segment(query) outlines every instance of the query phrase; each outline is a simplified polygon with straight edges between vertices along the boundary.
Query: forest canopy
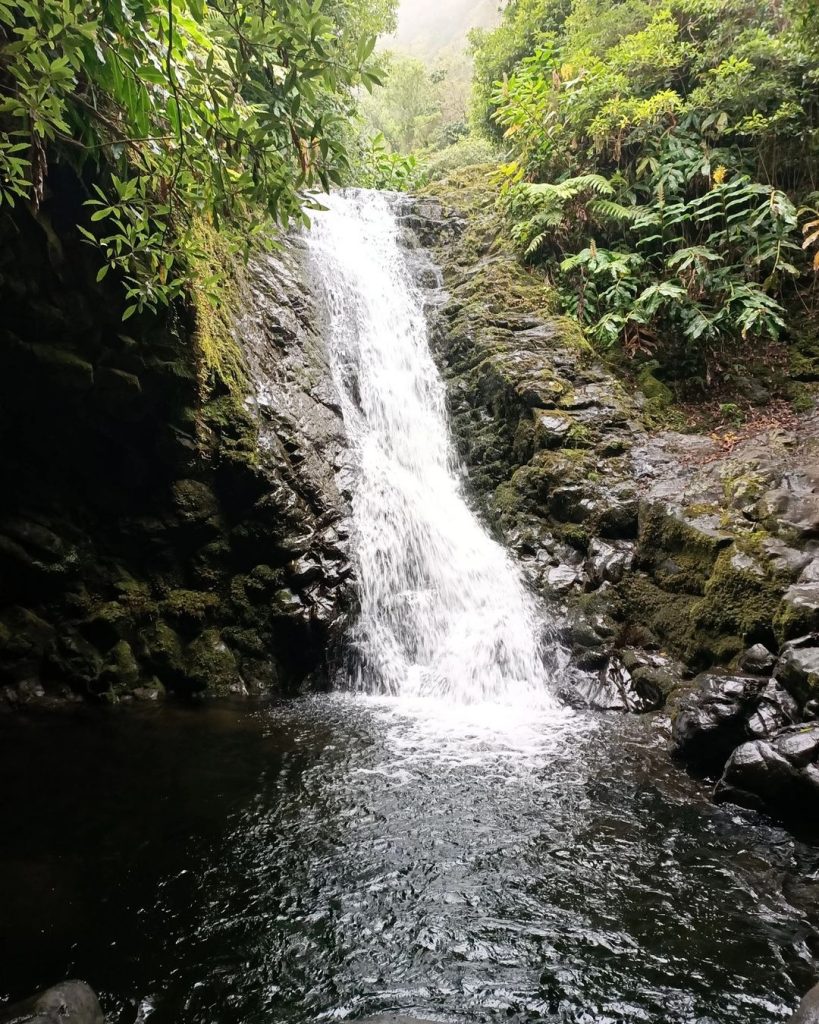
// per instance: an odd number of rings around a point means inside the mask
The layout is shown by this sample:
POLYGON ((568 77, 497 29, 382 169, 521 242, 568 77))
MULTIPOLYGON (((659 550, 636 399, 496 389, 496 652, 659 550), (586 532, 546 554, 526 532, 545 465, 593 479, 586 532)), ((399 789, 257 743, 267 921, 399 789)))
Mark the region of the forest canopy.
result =
POLYGON ((498 30, 472 34, 475 65, 473 125, 503 146, 507 154, 498 172, 512 233, 527 261, 544 267, 558 288, 564 308, 578 317, 598 344, 634 353, 656 355, 680 377, 703 380, 717 362, 753 336, 767 343, 816 317, 819 261, 819 69, 816 6, 725 0, 513 0, 498 30))

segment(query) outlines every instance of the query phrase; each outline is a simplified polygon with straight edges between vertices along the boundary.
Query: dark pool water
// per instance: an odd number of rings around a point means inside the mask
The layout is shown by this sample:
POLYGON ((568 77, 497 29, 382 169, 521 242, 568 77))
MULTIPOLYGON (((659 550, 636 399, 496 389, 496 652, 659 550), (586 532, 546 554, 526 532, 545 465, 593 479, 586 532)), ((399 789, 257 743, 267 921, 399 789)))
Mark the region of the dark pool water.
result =
POLYGON ((99 991, 113 1024, 266 1024, 328 1021, 396 1008, 445 1020, 754 1024, 784 1019, 814 978, 819 950, 819 849, 750 814, 709 805, 699 784, 668 764, 658 721, 620 717, 501 720, 491 713, 466 724, 442 709, 324 696, 287 704, 81 713, 64 718, 12 716, 0 719, 0 769, 3 795, 0 846, 0 998, 15 998, 67 976, 84 977, 99 991))

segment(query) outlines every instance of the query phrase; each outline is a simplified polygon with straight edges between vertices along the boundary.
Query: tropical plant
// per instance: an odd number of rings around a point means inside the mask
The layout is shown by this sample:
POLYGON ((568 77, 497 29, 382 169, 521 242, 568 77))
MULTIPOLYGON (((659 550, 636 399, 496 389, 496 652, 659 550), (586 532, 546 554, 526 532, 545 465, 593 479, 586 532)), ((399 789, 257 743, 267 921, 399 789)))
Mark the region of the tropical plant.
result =
POLYGON ((709 354, 754 336, 773 340, 786 335, 794 307, 811 316, 816 296, 807 252, 819 243, 819 217, 811 200, 819 154, 819 59, 807 44, 801 22, 790 25, 779 9, 742 0, 572 0, 567 8, 554 0, 513 0, 498 31, 476 37, 476 117, 495 121, 509 152, 497 175, 512 234, 526 259, 542 266, 561 292, 565 307, 579 317, 602 346, 620 346, 628 353, 651 352, 667 370, 687 377, 706 374, 709 354), (501 68, 491 85, 486 73, 501 68))

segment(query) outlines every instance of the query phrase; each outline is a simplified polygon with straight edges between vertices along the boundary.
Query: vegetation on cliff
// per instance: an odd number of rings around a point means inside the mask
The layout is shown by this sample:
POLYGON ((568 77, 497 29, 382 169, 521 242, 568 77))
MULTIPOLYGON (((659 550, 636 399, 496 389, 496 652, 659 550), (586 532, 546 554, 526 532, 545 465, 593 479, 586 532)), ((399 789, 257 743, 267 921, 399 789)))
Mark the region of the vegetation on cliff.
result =
POLYGON ((819 195, 816 171, 819 142, 817 15, 812 4, 752 3, 734 0, 511 0, 497 29, 472 32, 473 79, 469 118, 447 123, 433 87, 436 71, 395 61, 384 95, 374 101, 388 145, 395 153, 416 153, 426 176, 435 178, 470 164, 486 164, 486 180, 500 187, 507 229, 521 256, 554 286, 564 312, 576 318, 599 348, 653 365, 661 377, 693 396, 758 356, 781 362, 782 341, 798 354, 815 346, 819 260, 819 195), (389 91, 410 117, 400 131, 383 116, 389 91))
POLYGON ((543 265, 559 289, 565 309, 576 316, 600 345, 655 356, 668 374, 705 386, 714 370, 726 369, 742 341, 779 339, 816 313, 817 228, 816 163, 819 150, 818 64, 808 12, 787 11, 778 4, 751 5, 741 0, 640 0, 614 5, 593 0, 526 0, 510 5, 500 30, 476 36, 476 121, 508 148, 508 159, 499 170, 514 236, 528 260, 543 265))

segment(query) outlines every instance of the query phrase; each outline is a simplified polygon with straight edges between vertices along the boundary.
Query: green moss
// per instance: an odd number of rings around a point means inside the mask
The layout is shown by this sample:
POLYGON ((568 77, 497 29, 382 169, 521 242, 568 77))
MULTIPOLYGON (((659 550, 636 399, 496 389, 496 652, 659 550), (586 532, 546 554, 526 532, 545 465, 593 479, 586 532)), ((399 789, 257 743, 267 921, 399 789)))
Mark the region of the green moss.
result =
POLYGON ((745 644, 759 641, 769 643, 773 640, 773 621, 781 601, 782 583, 762 567, 746 568, 736 566, 736 550, 732 547, 720 554, 711 577, 706 585, 703 597, 693 610, 695 627, 714 638, 712 647, 720 643, 724 645, 737 636, 745 644))
POLYGON ((794 331, 788 351, 789 359, 789 377, 793 380, 804 382, 812 382, 819 381, 819 332, 814 325, 810 324, 800 330, 794 331))
POLYGON ((784 600, 777 608, 773 618, 773 625, 776 637, 779 643, 802 636, 819 628, 819 610, 810 606, 810 602, 805 604, 784 600))
POLYGON ((587 529, 580 525, 568 523, 560 526, 556 529, 557 536, 572 547, 584 553, 588 551, 591 538, 587 529))
POLYGON ((754 503, 760 498, 766 487, 766 482, 762 474, 746 467, 733 471, 729 470, 722 477, 723 492, 727 501, 735 507, 754 503))
POLYGON ((159 604, 159 610, 161 614, 186 626, 201 624, 218 604, 218 598, 213 593, 181 589, 176 589, 169 592, 165 599, 159 604))
POLYGON ((620 615, 627 629, 636 624, 660 639, 674 652, 684 656, 696 647, 695 633, 691 612, 697 598, 687 594, 672 594, 662 589, 647 576, 641 573, 632 573, 616 589, 620 606, 620 615))
POLYGON ((119 640, 106 655, 101 675, 101 679, 108 689, 117 692, 131 689, 138 684, 140 677, 140 668, 129 643, 124 640, 119 640))
POLYGON ((659 364, 655 361, 650 361, 642 366, 637 375, 637 383, 646 400, 643 410, 643 417, 650 426, 659 426, 667 423, 672 414, 674 398, 671 389, 656 377, 654 372, 659 364))
POLYGON ((235 657, 227 646, 218 630, 209 628, 189 644, 184 654, 186 680, 191 688, 195 690, 207 689, 216 693, 229 691, 241 682, 235 657))
POLYGON ((139 635, 140 656, 161 679, 170 685, 184 673, 182 641, 176 631, 163 621, 156 621, 140 630, 139 635))
POLYGON ((639 511, 639 542, 642 562, 656 576, 663 586, 676 592, 701 594, 713 570, 720 552, 730 541, 729 537, 720 535, 714 530, 701 528, 681 515, 675 514, 663 504, 642 502, 639 511))
MULTIPOLYGON (((152 595, 150 586, 144 582, 128 578, 119 580, 115 584, 119 604, 129 616, 137 620, 141 620, 155 617, 157 613, 157 605, 152 595)), ((111 608, 108 614, 113 617, 119 614, 111 608)))

